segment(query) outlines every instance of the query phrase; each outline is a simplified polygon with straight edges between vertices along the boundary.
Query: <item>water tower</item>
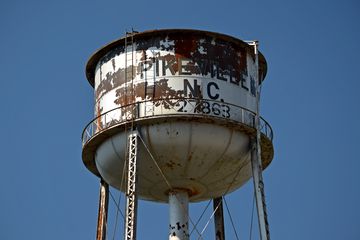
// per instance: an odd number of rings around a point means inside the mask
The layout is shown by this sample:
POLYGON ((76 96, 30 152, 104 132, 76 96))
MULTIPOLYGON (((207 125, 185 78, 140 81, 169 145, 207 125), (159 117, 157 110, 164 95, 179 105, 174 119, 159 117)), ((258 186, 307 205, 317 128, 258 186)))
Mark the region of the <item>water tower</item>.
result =
MULTIPOLYGON (((83 147, 82 156, 84 164, 90 171, 101 179, 101 184, 97 239, 105 239, 108 193, 108 184, 126 193, 125 239, 136 239, 136 220, 137 198, 168 203, 170 215, 169 239, 189 240, 188 225, 188 203, 212 199, 217 210, 221 203, 221 197, 239 188, 254 175, 255 188, 262 239, 268 236, 265 205, 263 199, 263 187, 261 171, 269 165, 273 157, 272 132, 270 125, 259 116, 259 88, 266 74, 267 68, 265 58, 257 50, 257 42, 245 42, 230 36, 212 32, 193 30, 175 29, 125 33, 125 37, 115 41, 98 50, 89 60, 86 67, 86 75, 89 82, 94 88, 95 105, 94 109, 95 117, 85 128, 82 135, 83 147)), ((216 214, 217 239, 223 239, 223 226, 221 214, 216 214)))

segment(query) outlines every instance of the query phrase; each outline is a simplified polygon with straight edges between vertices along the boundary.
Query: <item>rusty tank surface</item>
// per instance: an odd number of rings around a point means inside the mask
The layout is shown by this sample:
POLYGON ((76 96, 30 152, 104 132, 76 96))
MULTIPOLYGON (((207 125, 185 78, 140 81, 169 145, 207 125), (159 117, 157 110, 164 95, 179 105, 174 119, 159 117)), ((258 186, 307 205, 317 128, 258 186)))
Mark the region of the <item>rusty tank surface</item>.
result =
MULTIPOLYGON (((255 76, 255 58, 253 50, 248 44, 231 36, 205 31, 178 29, 170 29, 141 32, 115 41, 98 50, 89 60, 86 69, 86 74, 89 82, 94 88, 95 105, 94 109, 95 117, 85 128, 82 136, 83 146, 82 157, 87 168, 96 175, 101 177, 112 186, 122 191, 125 189, 123 170, 126 159, 127 137, 135 125, 142 139, 138 148, 138 180, 137 191, 140 198, 153 201, 168 202, 169 186, 187 191, 192 202, 215 198, 235 190, 251 178, 250 147, 250 139, 256 135, 255 122, 256 101, 255 76)), ((265 120, 261 118, 261 133, 262 165, 265 169, 273 159, 272 129, 265 120)), ((260 81, 264 80, 267 70, 266 59, 260 53, 259 58, 259 71, 260 81)))

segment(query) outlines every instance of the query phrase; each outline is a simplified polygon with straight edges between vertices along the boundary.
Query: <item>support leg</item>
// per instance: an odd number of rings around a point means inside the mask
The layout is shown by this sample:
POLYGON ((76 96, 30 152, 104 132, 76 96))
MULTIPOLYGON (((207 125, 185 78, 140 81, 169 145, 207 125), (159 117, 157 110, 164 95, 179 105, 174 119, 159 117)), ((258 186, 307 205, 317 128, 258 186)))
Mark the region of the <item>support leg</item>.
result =
POLYGON ((109 188, 108 184, 102 179, 101 178, 100 187, 99 207, 98 214, 97 233, 97 235, 96 240, 105 240, 106 238, 107 219, 108 211, 109 188))
POLYGON ((257 146, 256 139, 252 139, 251 145, 252 145, 251 159, 252 171, 254 186, 257 210, 259 224, 260 234, 260 239, 263 240, 270 240, 269 227, 267 216, 266 205, 265 200, 264 187, 262 175, 262 170, 261 163, 259 160, 259 152, 256 146, 257 146))
POLYGON ((189 240, 188 219, 188 203, 189 205, 188 192, 179 190, 174 190, 169 193, 169 209, 170 215, 169 236, 169 240, 189 240))
POLYGON ((215 232, 216 240, 225 240, 224 218, 223 215, 223 201, 222 197, 218 197, 213 199, 213 206, 215 213, 214 219, 215 223, 215 232))
POLYGON ((249 44, 254 46, 255 62, 255 77, 256 99, 256 113, 255 118, 256 138, 251 138, 251 157, 252 173, 254 185, 255 194, 257 209, 259 225, 260 233, 260 240, 270 240, 269 226, 268 221, 265 201, 264 186, 262 175, 261 147, 260 140, 261 142, 260 119, 260 89, 259 66, 259 62, 258 41, 254 41, 249 44))
POLYGON ((136 187, 137 171, 137 157, 138 137, 135 131, 130 134, 128 139, 129 143, 128 152, 128 163, 127 182, 126 199, 125 234, 125 240, 136 240, 136 229, 137 207, 137 191, 136 187))

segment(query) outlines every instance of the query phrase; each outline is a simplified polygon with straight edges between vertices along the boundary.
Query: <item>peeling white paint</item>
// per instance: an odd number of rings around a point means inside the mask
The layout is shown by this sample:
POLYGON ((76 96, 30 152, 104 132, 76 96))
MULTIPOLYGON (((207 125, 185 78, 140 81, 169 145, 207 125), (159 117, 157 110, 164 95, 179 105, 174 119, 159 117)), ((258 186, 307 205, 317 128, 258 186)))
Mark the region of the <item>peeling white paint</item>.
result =
MULTIPOLYGON (((241 65, 243 71, 242 82, 232 81, 231 66, 221 66, 221 72, 219 65, 211 61, 205 62, 211 66, 211 72, 204 68, 206 73, 188 69, 194 66, 200 68, 199 63, 194 63, 179 54, 175 54, 174 50, 168 51, 162 49, 171 48, 175 43, 167 38, 160 42, 162 50, 154 46, 149 48, 145 52, 147 58, 155 57, 156 63, 159 68, 159 73, 155 75, 155 65, 147 63, 147 71, 141 75, 141 65, 144 61, 142 50, 127 54, 134 57, 133 61, 136 68, 136 75, 132 82, 136 85, 144 85, 148 90, 163 91, 165 101, 153 100, 148 94, 144 100, 145 93, 141 92, 135 96, 137 110, 136 115, 142 122, 138 131, 151 146, 153 155, 157 157, 158 162, 171 185, 186 190, 189 194, 189 202, 200 201, 213 198, 235 190, 245 183, 251 176, 249 144, 249 136, 238 128, 242 124, 232 125, 234 123, 253 124, 254 116, 251 111, 255 111, 255 99, 247 89, 251 87, 250 82, 255 73, 254 61, 250 55, 246 56, 247 64, 241 65), (205 123, 192 116, 221 121, 227 125, 205 123), (192 121, 182 121, 180 117, 187 116, 192 121), (156 119, 150 123, 147 118, 156 119), (160 121, 159 118, 166 118, 166 121, 160 121), (240 169, 239 173, 233 169, 240 169), (177 99, 171 99, 174 95, 177 99)), ((95 90, 101 86, 109 89, 103 89, 95 106, 95 112, 102 107, 102 113, 110 111, 95 120, 98 128, 91 133, 97 133, 101 130, 105 131, 106 140, 98 145, 94 155, 96 166, 101 175, 110 185, 123 191, 119 169, 123 169, 125 159, 127 135, 127 131, 120 131, 115 134, 105 129, 132 118, 132 112, 116 103, 119 97, 115 93, 125 87, 125 83, 121 84, 119 80, 124 74, 123 70, 131 64, 125 62, 125 53, 117 53, 111 58, 102 63, 100 75, 100 65, 95 69, 95 90)), ((163 180, 147 151, 141 143, 138 150, 141 157, 141 167, 138 172, 139 179, 138 192, 140 198, 155 201, 168 202, 169 187, 163 180)), ((208 54, 203 46, 198 46, 198 55, 208 54)), ((216 46, 215 38, 206 47, 216 46)), ((209 40, 199 39, 200 44, 209 40)))
POLYGON ((207 53, 202 45, 201 47, 200 45, 199 49, 198 49, 201 54, 206 54, 207 53))
POLYGON ((175 44, 176 43, 172 40, 169 40, 167 36, 165 39, 166 40, 161 40, 160 42, 160 46, 164 47, 165 48, 169 48, 170 46, 174 46, 175 44))

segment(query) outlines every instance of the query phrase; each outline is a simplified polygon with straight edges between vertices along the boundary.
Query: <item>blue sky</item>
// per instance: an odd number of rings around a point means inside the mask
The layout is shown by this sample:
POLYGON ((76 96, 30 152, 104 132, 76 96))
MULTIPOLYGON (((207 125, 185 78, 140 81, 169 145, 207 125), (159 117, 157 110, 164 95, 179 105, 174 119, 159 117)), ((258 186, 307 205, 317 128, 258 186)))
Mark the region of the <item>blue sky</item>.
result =
MULTIPOLYGON (((360 45, 360 33, 358 27, 360 20, 360 4, 357 0, 329 1, 287 1, 283 0, 263 1, 119 1, 68 1, 0 1, 0 46, 1 102, 0 137, 2 172, 0 179, 0 239, 95 239, 99 181, 83 165, 81 158, 81 131, 93 116, 93 92, 85 77, 84 68, 87 60, 94 51, 107 43, 120 37, 131 27, 139 31, 166 28, 192 28, 225 33, 241 39, 259 39, 261 50, 268 62, 268 73, 262 91, 261 114, 273 126, 275 154, 274 160, 264 174, 271 235, 273 239, 360 239, 359 215, 360 179, 358 172, 360 165, 359 153, 360 81, 358 76, 360 45)), ((138 239, 167 239, 168 214, 166 205, 140 201, 138 239)), ((249 239, 252 199, 252 183, 226 197, 240 239, 249 239)), ((191 205, 194 222, 206 203, 191 205)), ((112 205, 108 228, 114 229, 114 210, 112 205)), ((227 237, 235 239, 231 224, 227 220, 227 237)), ((210 226, 205 232, 206 239, 213 239, 213 230, 210 226)), ((253 239, 257 239, 257 223, 253 224, 253 239)), ((115 240, 121 239, 121 220, 115 240)), ((212 212, 208 212, 200 231, 212 212)))

